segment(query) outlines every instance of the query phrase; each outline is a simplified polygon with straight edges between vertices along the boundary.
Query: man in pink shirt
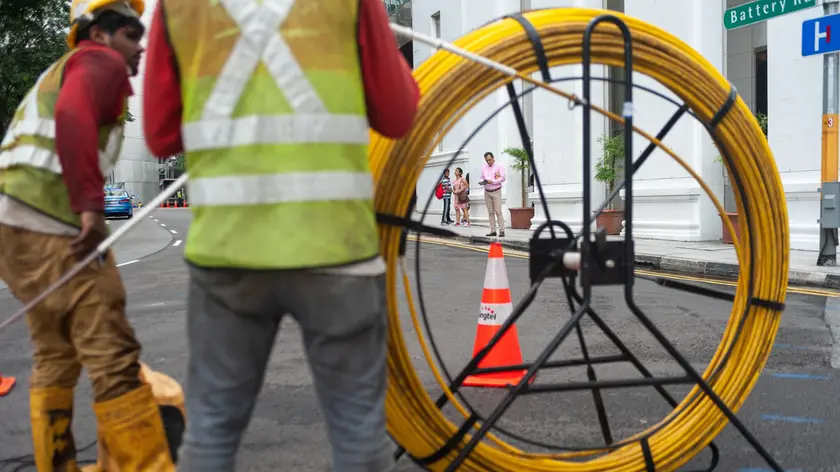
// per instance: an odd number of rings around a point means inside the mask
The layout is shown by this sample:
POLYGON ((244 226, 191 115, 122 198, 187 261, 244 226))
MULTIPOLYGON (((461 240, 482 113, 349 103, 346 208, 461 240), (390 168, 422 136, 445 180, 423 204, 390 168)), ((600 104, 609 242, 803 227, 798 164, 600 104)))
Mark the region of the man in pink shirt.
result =
POLYGON ((484 187, 484 197, 488 212, 490 231, 486 236, 493 237, 497 235, 496 229, 500 238, 505 236, 504 230, 505 226, 504 217, 502 212, 501 193, 502 184, 506 179, 504 169, 501 165, 495 162, 495 158, 492 152, 485 152, 484 159, 486 163, 482 168, 481 179, 478 183, 484 187))

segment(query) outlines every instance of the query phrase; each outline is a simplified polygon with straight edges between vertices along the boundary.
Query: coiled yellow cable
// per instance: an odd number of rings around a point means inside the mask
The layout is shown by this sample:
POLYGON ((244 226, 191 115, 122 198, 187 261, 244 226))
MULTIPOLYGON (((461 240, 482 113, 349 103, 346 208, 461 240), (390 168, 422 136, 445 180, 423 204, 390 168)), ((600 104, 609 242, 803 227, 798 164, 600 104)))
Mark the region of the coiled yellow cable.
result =
MULTIPOLYGON (((748 274, 754 270, 753 298, 784 303, 788 274, 788 220, 781 182, 769 146, 752 114, 740 97, 716 127, 717 137, 729 153, 725 163, 730 175, 739 175, 744 195, 735 194, 742 222, 750 215, 749 225, 742 225, 743 240, 735 245, 741 269, 733 310, 718 349, 704 373, 713 389, 735 412, 740 408, 757 380, 771 350, 781 313, 772 309, 748 305, 748 274), (723 357, 731 350, 727 363, 723 357)), ((371 169, 377 182, 376 211, 401 215, 409 204, 419 177, 438 139, 483 98, 512 80, 510 76, 446 51, 439 51, 414 71, 422 96, 417 120, 407 138, 395 141, 374 134, 370 150, 371 169)), ((448 389, 423 338, 405 270, 399 259, 400 229, 383 225, 380 229, 382 253, 388 265, 389 348, 389 381, 386 403, 389 433, 414 457, 425 457, 440 449, 455 433, 460 425, 451 423, 436 406, 416 373, 405 344, 400 320, 397 272, 401 267, 414 327, 425 356, 441 388, 463 416, 467 411, 448 389)), ((731 85, 703 58, 676 37, 637 19, 613 12, 625 22, 633 35, 634 69, 659 81, 679 96, 701 120, 708 122, 726 101, 731 85)), ((513 447, 490 435, 473 452, 459 470, 494 471, 646 471, 642 449, 636 442, 607 453, 530 454, 513 447)), ((649 443, 657 470, 674 470, 706 447, 728 422, 713 402, 695 387, 673 412, 656 425, 634 437, 650 433, 649 443)), ((524 14, 540 34, 550 67, 581 63, 583 30, 602 10, 564 8, 536 11, 524 14)), ((528 78, 539 68, 530 42, 518 22, 508 19, 495 22, 469 33, 455 43, 458 47, 516 69, 528 78)), ((623 67, 623 39, 616 26, 602 22, 592 36, 592 62, 623 67)), ((724 210, 704 181, 680 158, 646 132, 634 129, 676 160, 698 180, 721 214, 724 210)), ((428 468, 443 471, 457 454, 457 449, 428 468)), ((593 106, 596 110, 614 120, 622 119, 593 106)), ((569 93, 541 85, 569 98, 569 93)))

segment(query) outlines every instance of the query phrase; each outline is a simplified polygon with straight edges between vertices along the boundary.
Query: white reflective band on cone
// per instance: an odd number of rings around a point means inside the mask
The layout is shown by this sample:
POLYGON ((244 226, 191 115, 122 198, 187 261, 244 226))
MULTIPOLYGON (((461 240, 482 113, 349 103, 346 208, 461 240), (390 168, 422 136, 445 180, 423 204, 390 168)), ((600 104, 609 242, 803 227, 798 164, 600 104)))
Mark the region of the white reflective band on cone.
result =
POLYGON ((485 272, 484 287, 486 289, 509 289, 510 285, 508 280, 504 258, 498 258, 490 257, 487 261, 487 268, 485 272))
POLYGON ((188 184, 191 206, 253 205, 313 201, 347 201, 372 199, 374 195, 374 182, 371 174, 366 172, 302 172, 262 175, 243 175, 201 178, 193 178, 188 184))
POLYGON ((17 165, 29 165, 38 168, 44 169, 59 174, 63 171, 57 155, 49 150, 37 147, 33 145, 21 145, 12 149, 0 153, 0 169, 4 169, 17 165))
POLYGON ((366 118, 353 115, 333 115, 327 114, 311 115, 301 114, 275 116, 254 116, 232 119, 207 119, 197 122, 185 123, 182 129, 184 144, 189 151, 196 151, 256 145, 311 143, 367 144, 369 137, 368 123, 366 118))

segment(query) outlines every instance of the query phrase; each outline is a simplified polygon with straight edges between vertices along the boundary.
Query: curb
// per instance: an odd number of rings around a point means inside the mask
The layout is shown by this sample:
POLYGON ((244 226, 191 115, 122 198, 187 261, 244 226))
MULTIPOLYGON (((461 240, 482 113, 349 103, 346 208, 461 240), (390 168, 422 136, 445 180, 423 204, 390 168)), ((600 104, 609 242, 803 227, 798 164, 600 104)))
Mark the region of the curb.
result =
MULTIPOLYGON (((636 265, 649 269, 734 280, 738 278, 739 268, 737 264, 703 261, 692 259, 637 253, 635 257, 636 265)), ((840 275, 831 274, 822 272, 809 272, 790 270, 789 275, 788 285, 835 289, 840 289, 840 275)), ((456 236, 455 240, 471 244, 487 244, 498 242, 505 248, 523 251, 529 251, 529 242, 516 240, 502 240, 495 238, 480 236, 456 236)))

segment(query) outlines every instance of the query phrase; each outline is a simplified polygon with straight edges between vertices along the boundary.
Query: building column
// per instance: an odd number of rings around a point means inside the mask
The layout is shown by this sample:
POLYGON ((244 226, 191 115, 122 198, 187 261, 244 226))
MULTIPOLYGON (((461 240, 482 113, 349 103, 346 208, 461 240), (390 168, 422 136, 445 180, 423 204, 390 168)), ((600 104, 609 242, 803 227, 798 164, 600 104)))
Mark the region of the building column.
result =
MULTIPOLYGON (((582 191, 583 108, 578 107, 569 112, 567 99, 538 89, 533 94, 534 149, 535 159, 552 220, 565 222, 575 231, 581 228, 583 220, 582 191)), ((575 7, 603 9, 605 5, 604 0, 531 0, 533 9, 565 7, 575 7)), ((592 160, 591 164, 592 172, 600 152, 600 146, 596 139, 607 131, 606 120, 598 114, 592 112, 590 144, 592 160)), ((534 190, 528 197, 535 203, 535 213, 532 223, 532 229, 547 221, 547 217, 541 204, 538 191, 534 190)), ((584 71, 581 65, 554 67, 551 72, 553 78, 568 77, 580 77, 584 71)), ((593 179, 589 194, 593 208, 601 203, 605 196, 605 185, 593 179)), ((606 89, 602 81, 593 81, 591 85, 592 98, 597 103, 606 104, 606 89)), ((578 80, 555 84, 561 89, 582 96, 583 92, 582 82, 578 80)), ((606 69, 599 65, 592 65, 592 77, 603 77, 606 69)))
MULTIPOLYGON (((689 241, 720 240, 722 224, 717 210, 696 181, 678 164, 662 151, 655 151, 634 176, 634 237, 689 241)), ((678 2, 655 0, 624 0, 626 14, 650 23, 675 35, 697 51, 719 71, 723 71, 724 53, 723 2, 706 0, 682 0, 678 2)), ((713 160, 718 154, 711 137, 699 123, 684 116, 663 142, 690 164, 715 193, 718 200, 723 204, 723 168, 713 160)), ((676 110, 676 106, 646 92, 637 89, 634 93, 635 126, 655 135, 676 110)), ((650 87, 674 97, 665 87, 647 76, 634 73, 634 83, 650 87)), ((637 158, 649 143, 643 137, 635 136, 633 153, 637 158)))
POLYGON ((822 138, 821 133, 823 82, 823 55, 802 56, 801 34, 802 22, 806 20, 821 17, 823 13, 822 5, 774 18, 767 22, 768 140, 785 189, 790 231, 790 249, 819 251, 820 194, 816 191, 821 185, 821 154, 822 138))

